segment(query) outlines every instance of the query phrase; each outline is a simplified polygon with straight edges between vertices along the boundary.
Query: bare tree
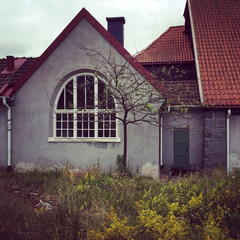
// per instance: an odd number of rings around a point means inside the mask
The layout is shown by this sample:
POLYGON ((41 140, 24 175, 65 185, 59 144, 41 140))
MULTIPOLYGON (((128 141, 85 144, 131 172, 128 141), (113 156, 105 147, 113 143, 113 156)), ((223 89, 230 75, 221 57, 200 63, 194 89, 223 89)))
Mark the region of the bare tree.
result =
POLYGON ((104 91, 104 96, 98 106, 101 110, 101 104, 106 104, 106 102, 111 102, 114 98, 115 108, 109 107, 109 113, 116 113, 116 118, 122 122, 123 130, 123 160, 122 164, 123 170, 126 170, 127 162, 128 139, 127 135, 128 131, 128 125, 133 124, 139 124, 144 122, 158 126, 158 110, 163 100, 162 96, 143 75, 138 72, 130 63, 133 59, 130 55, 129 57, 121 58, 110 48, 108 53, 106 55, 95 50, 82 47, 80 48, 91 58, 91 63, 96 70, 96 75, 100 72, 104 74, 107 78, 104 91))

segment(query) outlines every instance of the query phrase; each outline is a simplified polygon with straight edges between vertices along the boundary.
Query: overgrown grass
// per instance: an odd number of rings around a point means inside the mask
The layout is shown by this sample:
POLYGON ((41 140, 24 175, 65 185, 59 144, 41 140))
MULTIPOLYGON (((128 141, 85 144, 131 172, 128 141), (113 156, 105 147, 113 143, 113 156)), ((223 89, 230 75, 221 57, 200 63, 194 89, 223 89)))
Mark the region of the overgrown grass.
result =
POLYGON ((209 174, 204 173, 178 177, 164 176, 158 182, 138 177, 125 177, 114 174, 109 175, 102 173, 98 167, 94 167, 85 172, 72 173, 68 165, 61 171, 55 171, 43 172, 35 171, 23 174, 0 172, 0 239, 70 239, 183 239, 240 239, 239 225, 240 221, 240 171, 237 170, 227 177, 224 171, 219 170, 209 174), (37 203, 41 199, 43 203, 37 203))

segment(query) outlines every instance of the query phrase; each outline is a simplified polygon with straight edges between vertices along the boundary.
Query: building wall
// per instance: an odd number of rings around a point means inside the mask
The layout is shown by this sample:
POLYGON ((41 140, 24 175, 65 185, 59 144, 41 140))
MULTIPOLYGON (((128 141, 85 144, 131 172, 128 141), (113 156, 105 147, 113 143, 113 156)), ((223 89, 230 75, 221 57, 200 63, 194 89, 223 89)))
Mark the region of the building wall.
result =
MULTIPOLYGON (((1 102, 0 104, 0 167, 3 166, 7 166, 7 109, 1 102)), ((2 101, 1 98, 0 101, 2 101)))
POLYGON ((224 110, 210 110, 205 113, 204 126, 204 168, 207 169, 214 169, 219 167, 223 167, 226 168, 227 151, 226 146, 227 146, 226 139, 226 111, 224 110))
MULTIPOLYGON (((51 99, 60 81, 71 72, 83 69, 95 70, 95 64, 92 60, 81 48, 83 46, 92 49, 96 49, 107 56, 110 52, 119 58, 119 53, 112 48, 108 42, 83 18, 76 27, 30 78, 17 92, 15 103, 13 107, 13 165, 22 162, 29 162, 40 165, 66 164, 68 162, 74 167, 79 167, 83 168, 90 166, 99 162, 104 168, 114 167, 117 154, 122 154, 123 150, 123 143, 105 143, 93 142, 87 143, 80 142, 76 143, 70 142, 49 142, 47 138, 52 136, 52 113, 51 99)), ((128 151, 130 161, 134 169, 142 166, 147 162, 158 163, 158 132, 155 127, 144 124, 139 126, 129 126, 128 151)), ((119 136, 123 139, 122 129, 119 125, 119 136)))
POLYGON ((239 169, 240 165, 240 115, 231 115, 230 118, 230 157, 230 169, 231 169, 238 167, 239 169))
POLYGON ((170 170, 174 163, 174 129, 189 129, 189 161, 190 169, 197 169, 202 168, 202 164, 203 152, 202 150, 203 146, 203 113, 200 111, 196 111, 190 110, 188 113, 181 115, 177 112, 171 112, 164 115, 163 120, 163 165, 165 166, 166 170, 170 170))
POLYGON ((197 80, 195 65, 194 63, 175 63, 171 64, 143 64, 144 67, 150 72, 156 76, 159 80, 159 81, 163 81, 186 80, 197 80))

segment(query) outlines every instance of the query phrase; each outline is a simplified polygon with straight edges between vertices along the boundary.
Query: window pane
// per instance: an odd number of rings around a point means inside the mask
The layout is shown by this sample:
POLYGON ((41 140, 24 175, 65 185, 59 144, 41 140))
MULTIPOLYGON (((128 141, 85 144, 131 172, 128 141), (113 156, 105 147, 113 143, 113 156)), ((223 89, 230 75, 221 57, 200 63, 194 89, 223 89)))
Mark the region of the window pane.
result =
POLYGON ((103 114, 98 114, 98 121, 103 121, 103 114))
POLYGON ((58 101, 57 109, 64 109, 64 88, 63 90, 58 101))
POLYGON ((87 97, 86 102, 87 100, 86 107, 88 109, 94 109, 94 77, 90 76, 86 76, 86 91, 87 97))
POLYGON ((104 127, 105 129, 109 129, 110 125, 109 127, 109 122, 107 121, 104 122, 104 127))
POLYGON ((88 130, 84 130, 83 133, 83 137, 88 137, 88 130))
POLYGON ((61 130, 57 130, 56 132, 56 136, 59 137, 61 137, 61 130))
POLYGON ((82 137, 82 132, 83 131, 79 130, 77 132, 77 137, 82 137))
POLYGON ((103 129, 103 122, 98 122, 98 127, 99 129, 103 129))
POLYGON ((73 129, 73 122, 71 121, 69 121, 68 126, 69 129, 73 129))
POLYGON ((82 122, 77 122, 77 129, 82 129, 82 122))
POLYGON ((62 133, 62 137, 67 137, 67 130, 63 130, 62 133))
POLYGON ((61 122, 57 122, 56 127, 58 129, 62 128, 61 127, 61 122))
POLYGON ((94 137, 94 130, 90 130, 89 133, 90 133, 90 137, 94 137))
POLYGON ((116 114, 114 113, 112 114, 111 115, 111 120, 116 120, 116 114))
POLYGON ((108 109, 115 109, 115 106, 113 98, 108 91, 108 102, 107 100, 108 104, 108 109))
POLYGON ((116 137, 116 131, 115 130, 111 130, 111 137, 116 137))
POLYGON ((67 114, 62 114, 62 120, 67 120, 67 114))
POLYGON ((111 123, 111 129, 116 129, 116 123, 117 122, 113 121, 111 123))
POLYGON ((64 122, 62 123, 63 127, 61 128, 66 129, 67 127, 67 122, 64 122))
POLYGON ((77 78, 77 108, 80 110, 85 109, 85 76, 81 76, 77 78))
POLYGON ((82 129, 83 125, 82 127, 82 114, 78 114, 77 117, 77 129, 82 129))
POLYGON ((67 84, 66 89, 66 109, 73 109, 73 80, 72 80, 67 84))
POLYGON ((88 129, 88 114, 84 114, 83 125, 83 127, 84 129, 88 129))
POLYGON ((61 120, 61 114, 56 114, 56 118, 57 120, 61 120))
POLYGON ((94 122, 90 122, 90 129, 94 129, 94 122))
POLYGON ((73 137, 73 130, 69 130, 69 137, 73 137))
POLYGON ((105 135, 104 137, 109 137, 109 130, 106 130, 104 131, 105 135))
POLYGON ((98 108, 101 109, 106 109, 106 90, 104 82, 98 79, 98 108))
POLYGON ((98 137, 103 137, 103 130, 98 130, 98 137))

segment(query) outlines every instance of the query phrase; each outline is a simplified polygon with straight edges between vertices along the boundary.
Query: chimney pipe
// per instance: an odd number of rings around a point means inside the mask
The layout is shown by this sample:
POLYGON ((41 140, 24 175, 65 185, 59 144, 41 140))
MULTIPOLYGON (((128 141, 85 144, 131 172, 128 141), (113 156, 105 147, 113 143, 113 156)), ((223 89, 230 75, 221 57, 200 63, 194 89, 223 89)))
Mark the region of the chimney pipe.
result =
POLYGON ((122 45, 124 46, 124 30, 125 18, 123 17, 113 17, 111 18, 106 18, 106 19, 108 23, 108 30, 121 44, 122 45))
POLYGON ((7 71, 13 71, 15 66, 14 65, 14 57, 12 56, 7 56, 7 71))

